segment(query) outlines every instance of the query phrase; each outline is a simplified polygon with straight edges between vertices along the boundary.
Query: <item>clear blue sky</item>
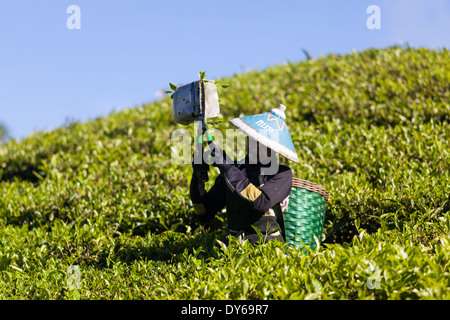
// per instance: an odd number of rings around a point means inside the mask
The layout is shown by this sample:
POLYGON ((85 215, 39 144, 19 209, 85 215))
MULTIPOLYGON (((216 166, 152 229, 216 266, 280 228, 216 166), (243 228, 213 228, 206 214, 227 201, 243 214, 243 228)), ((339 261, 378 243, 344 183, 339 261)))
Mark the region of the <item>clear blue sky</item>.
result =
POLYGON ((84 121, 108 114, 112 111, 135 106, 158 99, 157 92, 168 89, 168 82, 179 84, 197 80, 197 70, 206 71, 209 79, 226 76, 252 69, 263 69, 271 65, 304 59, 303 48, 314 57, 329 53, 344 54, 355 50, 409 43, 412 47, 450 48, 450 0, 317 0, 313 1, 291 0, 268 1, 264 0, 191 1, 95 0, 0 0, 0 122, 6 126, 11 136, 22 139, 34 130, 51 130, 73 121, 84 121), (369 30, 365 24, 370 15, 366 12, 368 5, 378 5, 381 10, 381 30, 369 30), (72 3, 80 8, 81 30, 69 30, 65 24, 70 15, 65 11, 72 3))

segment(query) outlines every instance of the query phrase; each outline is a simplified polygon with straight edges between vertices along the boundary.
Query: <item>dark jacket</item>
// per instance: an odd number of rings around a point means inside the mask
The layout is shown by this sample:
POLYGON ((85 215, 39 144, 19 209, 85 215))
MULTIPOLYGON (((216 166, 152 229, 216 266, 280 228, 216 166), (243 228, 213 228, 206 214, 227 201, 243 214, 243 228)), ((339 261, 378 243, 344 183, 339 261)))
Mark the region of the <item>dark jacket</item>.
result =
MULTIPOLYGON (((292 172, 288 167, 280 165, 277 175, 260 175, 263 166, 259 164, 249 164, 247 157, 243 164, 231 166, 217 177, 213 186, 205 195, 200 196, 197 186, 197 178, 194 173, 191 181, 190 194, 196 212, 201 223, 205 223, 214 218, 215 214, 226 207, 228 228, 233 236, 242 233, 246 236, 257 234, 252 226, 256 227, 264 235, 277 228, 283 233, 284 227, 280 204, 290 193, 292 186, 292 172)), ((284 241, 283 236, 275 236, 280 240, 284 241)))

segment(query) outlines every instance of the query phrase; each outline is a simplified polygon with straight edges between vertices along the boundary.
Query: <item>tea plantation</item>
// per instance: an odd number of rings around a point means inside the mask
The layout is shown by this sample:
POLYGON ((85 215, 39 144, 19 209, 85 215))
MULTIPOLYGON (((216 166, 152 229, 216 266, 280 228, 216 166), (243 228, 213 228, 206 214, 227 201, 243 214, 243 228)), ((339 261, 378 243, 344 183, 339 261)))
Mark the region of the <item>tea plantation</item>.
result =
MULTIPOLYGON (((19 141, 11 140, 0 146, 0 299, 450 299, 450 156, 450 51, 405 47, 390 47, 292 62, 216 80, 230 86, 219 91, 223 121, 215 126, 223 130, 231 128, 227 121, 238 116, 265 112, 281 103, 287 106, 287 122, 300 160, 298 164, 280 160, 291 167, 296 177, 318 183, 329 192, 322 244, 316 251, 306 253, 273 241, 264 246, 239 245, 233 241, 226 246, 221 242, 227 231, 224 211, 207 228, 200 226, 190 204, 188 188, 192 171, 190 165, 176 164, 171 160, 172 147, 171 132, 182 127, 172 120, 172 100, 168 97, 152 103, 110 114, 85 123, 74 122, 50 132, 37 132, 19 141)), ((219 173, 213 167, 211 179, 219 173)))

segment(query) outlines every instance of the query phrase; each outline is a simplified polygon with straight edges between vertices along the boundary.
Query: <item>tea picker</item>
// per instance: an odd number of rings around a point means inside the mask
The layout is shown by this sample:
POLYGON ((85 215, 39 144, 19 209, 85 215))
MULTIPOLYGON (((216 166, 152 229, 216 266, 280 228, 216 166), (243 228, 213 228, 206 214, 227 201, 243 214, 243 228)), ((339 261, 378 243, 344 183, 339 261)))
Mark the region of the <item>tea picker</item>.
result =
MULTIPOLYGON (((329 196, 327 191, 317 184, 309 181, 293 177, 289 168, 280 165, 278 173, 268 177, 269 181, 274 183, 274 189, 267 189, 268 182, 257 189, 263 192, 258 197, 271 196, 274 203, 281 200, 286 193, 286 198, 266 211, 254 224, 259 225, 275 215, 283 233, 283 237, 292 247, 301 248, 304 252, 317 248, 321 241, 326 206, 329 196), (289 190, 284 189, 283 181, 288 186, 289 190)), ((234 119, 229 122, 248 136, 256 140, 260 143, 290 160, 298 164, 299 160, 286 123, 285 106, 281 105, 277 108, 273 108, 270 112, 234 119)), ((257 203, 263 201, 256 197, 253 206, 257 203)), ((263 205, 261 209, 268 209, 263 205)))
MULTIPOLYGON (((297 247, 312 239, 309 222, 313 224, 314 236, 320 237, 323 224, 323 214, 316 215, 316 211, 309 209, 310 185, 300 187, 290 168, 279 164, 277 157, 272 157, 270 153, 279 154, 294 162, 300 162, 286 124, 285 106, 283 105, 264 113, 234 119, 229 122, 247 136, 247 156, 238 163, 230 159, 224 150, 219 147, 207 132, 204 119, 219 115, 217 91, 214 83, 198 81, 178 88, 174 94, 174 120, 182 124, 189 124, 198 119, 201 123, 198 129, 193 167, 194 170, 190 185, 190 197, 201 224, 208 224, 213 220, 216 214, 226 208, 228 233, 241 241, 248 240, 253 244, 258 243, 262 234, 264 242, 272 240, 286 241, 297 247), (209 166, 204 160, 201 136, 206 132, 214 166, 219 168, 220 172, 209 191, 204 190, 209 166), (269 158, 277 164, 278 171, 268 173, 265 169, 273 163, 263 164, 260 158, 269 158), (250 155, 256 155, 257 162, 250 161, 250 155), (267 154, 259 148, 259 144, 266 147, 267 154)), ((315 189, 310 192, 319 195, 313 199, 319 206, 319 210, 324 213, 325 208, 323 198, 328 195, 324 193, 320 194, 315 189)))

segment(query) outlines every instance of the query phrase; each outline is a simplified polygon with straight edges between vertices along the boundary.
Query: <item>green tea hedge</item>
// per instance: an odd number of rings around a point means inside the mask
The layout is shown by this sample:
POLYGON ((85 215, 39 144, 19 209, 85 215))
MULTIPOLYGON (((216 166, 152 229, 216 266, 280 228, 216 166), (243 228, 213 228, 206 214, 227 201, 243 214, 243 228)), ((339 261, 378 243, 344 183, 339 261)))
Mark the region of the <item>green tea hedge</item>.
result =
MULTIPOLYGON (((322 245, 317 251, 304 253, 277 242, 262 246, 239 245, 233 241, 227 247, 221 242, 226 232, 225 213, 220 214, 209 229, 200 226, 189 201, 188 187, 192 171, 189 165, 175 164, 171 160, 172 146, 171 133, 180 126, 172 120, 172 101, 170 97, 83 123, 75 122, 49 132, 36 132, 21 140, 11 140, 0 146, 0 299, 426 299, 449 299, 450 225, 449 221, 450 51, 392 47, 351 53, 343 56, 331 55, 299 62, 292 62, 217 80, 230 86, 219 91, 223 121, 215 126, 222 130, 229 128, 228 120, 237 116, 265 112, 280 103, 287 105, 287 122, 301 162, 297 164, 281 160, 291 167, 296 177, 320 184, 330 193, 322 245), (76 266, 79 273, 74 287, 70 266, 76 266)), ((211 179, 218 175, 213 169, 211 179)))

